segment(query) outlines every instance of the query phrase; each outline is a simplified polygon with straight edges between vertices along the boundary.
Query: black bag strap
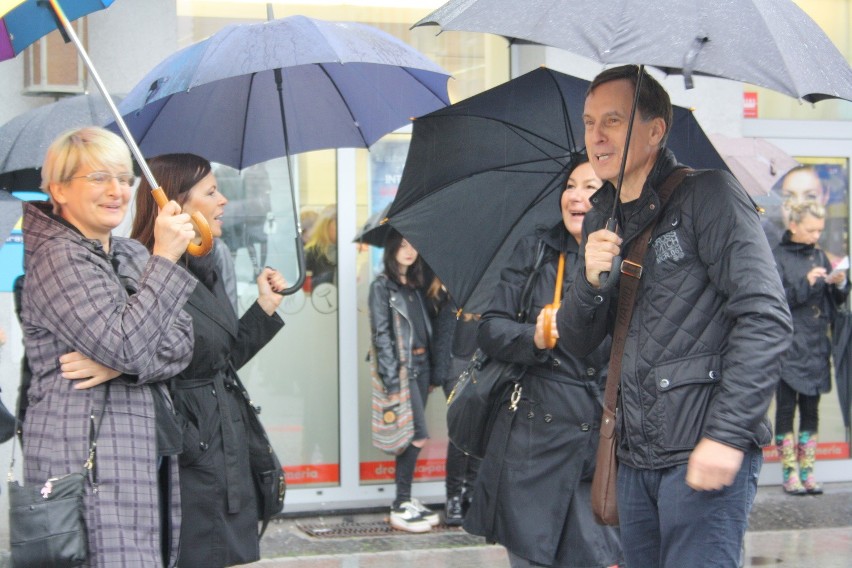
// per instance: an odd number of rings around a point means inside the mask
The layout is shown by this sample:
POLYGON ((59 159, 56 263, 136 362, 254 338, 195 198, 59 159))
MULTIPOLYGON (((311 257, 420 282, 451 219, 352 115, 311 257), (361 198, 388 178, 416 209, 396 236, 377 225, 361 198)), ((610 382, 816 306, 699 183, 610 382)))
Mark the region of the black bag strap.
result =
MULTIPOLYGON (((621 374, 622 359, 628 330, 642 273, 642 263, 649 244, 651 235, 657 223, 652 221, 634 241, 626 258, 621 264, 621 273, 627 278, 621 278, 615 327, 613 332, 609 367, 604 397, 604 421, 613 420, 616 414, 618 388, 621 374)), ((660 215, 674 190, 691 170, 687 168, 679 168, 669 175, 658 191, 658 196, 660 203, 660 215)))

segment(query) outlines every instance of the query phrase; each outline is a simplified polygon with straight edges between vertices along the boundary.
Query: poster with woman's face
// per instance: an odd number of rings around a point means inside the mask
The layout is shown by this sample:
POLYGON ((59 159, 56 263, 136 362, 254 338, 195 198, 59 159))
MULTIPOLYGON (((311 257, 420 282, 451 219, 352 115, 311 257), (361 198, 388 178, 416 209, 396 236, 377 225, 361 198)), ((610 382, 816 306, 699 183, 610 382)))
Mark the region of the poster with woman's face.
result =
POLYGON ((768 195, 754 198, 756 202, 765 209, 763 224, 769 243, 773 248, 779 244, 788 226, 790 209, 797 204, 813 200, 826 208, 825 228, 819 240, 819 245, 827 254, 832 264, 836 264, 848 255, 849 201, 849 158, 805 157, 795 157, 801 166, 793 169, 780 180, 768 195))

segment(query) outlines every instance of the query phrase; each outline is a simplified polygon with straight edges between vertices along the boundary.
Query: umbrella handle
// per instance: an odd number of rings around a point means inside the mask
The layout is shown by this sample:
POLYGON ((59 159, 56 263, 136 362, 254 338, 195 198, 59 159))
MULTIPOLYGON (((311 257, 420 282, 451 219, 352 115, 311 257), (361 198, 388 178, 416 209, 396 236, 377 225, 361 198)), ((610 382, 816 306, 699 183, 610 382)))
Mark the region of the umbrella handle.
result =
MULTIPOLYGON (((190 216, 201 238, 201 245, 190 243, 187 247, 187 251, 190 255, 198 257, 205 256, 212 250, 213 244, 213 239, 212 232, 206 220, 200 212, 196 211, 190 216)), ((157 187, 151 191, 154 200, 161 209, 167 205, 168 199, 162 187, 157 187)))
POLYGON ((559 308, 561 303, 562 285, 564 276, 565 258, 565 253, 561 253, 559 257, 557 269, 556 285, 554 291, 554 296, 553 303, 549 304, 543 308, 543 333, 545 345, 547 349, 553 349, 556 345, 558 337, 554 337, 552 325, 554 314, 559 308))

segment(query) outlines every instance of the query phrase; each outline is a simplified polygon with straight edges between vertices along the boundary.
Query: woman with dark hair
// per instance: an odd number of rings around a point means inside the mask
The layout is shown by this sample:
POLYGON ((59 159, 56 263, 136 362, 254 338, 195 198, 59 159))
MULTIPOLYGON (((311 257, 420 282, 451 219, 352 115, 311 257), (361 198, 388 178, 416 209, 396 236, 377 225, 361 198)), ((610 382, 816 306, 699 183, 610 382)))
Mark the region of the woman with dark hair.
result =
POLYGON ((577 156, 560 197, 561 222, 521 239, 502 274, 489 306, 481 316, 478 337, 479 347, 493 358, 528 366, 521 382, 521 395, 515 412, 506 411, 507 400, 498 415, 476 479, 471 506, 463 521, 465 530, 506 546, 512 568, 536 566, 588 568, 608 567, 623 561, 618 528, 597 525, 591 511, 591 482, 594 471, 610 345, 609 339, 583 359, 573 356, 561 338, 553 349, 546 348, 543 331, 543 308, 553 300, 559 253, 566 254, 563 291, 578 277, 577 262, 585 213, 591 209, 590 198, 602 185, 585 155, 577 156), (522 291, 542 245, 546 254, 532 282, 532 306, 524 322, 517 321, 517 314, 523 312, 522 291))
MULTIPOLYGON (((239 320, 226 293, 213 254, 195 258, 185 253, 180 261, 199 281, 185 308, 192 318, 195 342, 193 357, 188 367, 173 378, 171 385, 176 412, 184 421, 183 450, 179 457, 183 519, 179 562, 180 567, 222 567, 259 560, 258 513, 253 477, 250 470, 247 426, 249 409, 237 384, 236 371, 251 359, 284 325, 276 310, 283 297, 275 291, 285 289, 285 279, 275 270, 264 267, 257 279, 259 297, 239 320)), ((227 200, 218 190, 216 179, 207 160, 192 154, 169 154, 149 159, 148 164, 170 199, 176 201, 186 213, 200 212, 206 218, 214 237, 221 237, 222 220, 227 200)), ((147 181, 142 181, 136 195, 136 214, 131 235, 147 247, 151 246, 151 220, 158 210, 147 181)))
POLYGON ((414 436, 410 445, 396 457, 396 497, 390 511, 390 524, 395 528, 411 532, 426 532, 439 523, 439 516, 410 495, 417 458, 428 437, 425 415, 426 398, 431 389, 430 344, 432 332, 429 315, 422 291, 426 282, 423 262, 414 247, 399 233, 392 229, 386 239, 383 257, 384 269, 371 284, 369 298, 371 334, 377 372, 392 401, 399 399, 401 384, 400 375, 407 373, 414 428, 414 436))

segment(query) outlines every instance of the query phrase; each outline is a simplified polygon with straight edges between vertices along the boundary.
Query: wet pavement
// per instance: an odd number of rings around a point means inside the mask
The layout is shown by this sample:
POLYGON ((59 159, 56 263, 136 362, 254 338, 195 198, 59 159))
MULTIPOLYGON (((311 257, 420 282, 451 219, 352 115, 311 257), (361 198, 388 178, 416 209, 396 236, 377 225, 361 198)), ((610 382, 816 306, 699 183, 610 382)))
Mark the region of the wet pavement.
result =
MULTIPOLYGON (((272 522, 262 542, 262 561, 249 565, 258 568, 300 567, 309 568, 389 568, 401 566, 424 566, 444 568, 484 568, 509 566, 504 548, 486 544, 482 538, 467 534, 462 529, 440 526, 429 534, 411 534, 393 530, 386 526, 384 512, 286 518, 272 522)), ((852 566, 852 483, 825 484, 825 495, 794 497, 785 495, 779 486, 761 486, 758 491, 746 540, 746 567, 809 568, 847 568, 852 566)))
MULTIPOLYGON (((427 566, 431 568, 476 568, 509 567, 505 549, 497 545, 489 545, 481 538, 467 534, 462 529, 440 526, 427 534, 412 534, 390 529, 386 522, 386 511, 319 516, 296 516, 277 519, 270 524, 261 544, 263 560, 247 565, 256 568, 394 568, 404 566, 427 566)), ((852 566, 852 482, 826 484, 824 496, 786 496, 778 485, 760 485, 750 520, 750 529, 746 538, 745 567, 806 568, 847 568, 852 566)), ((0 568, 9 566, 7 550, 0 550, 0 568)))

